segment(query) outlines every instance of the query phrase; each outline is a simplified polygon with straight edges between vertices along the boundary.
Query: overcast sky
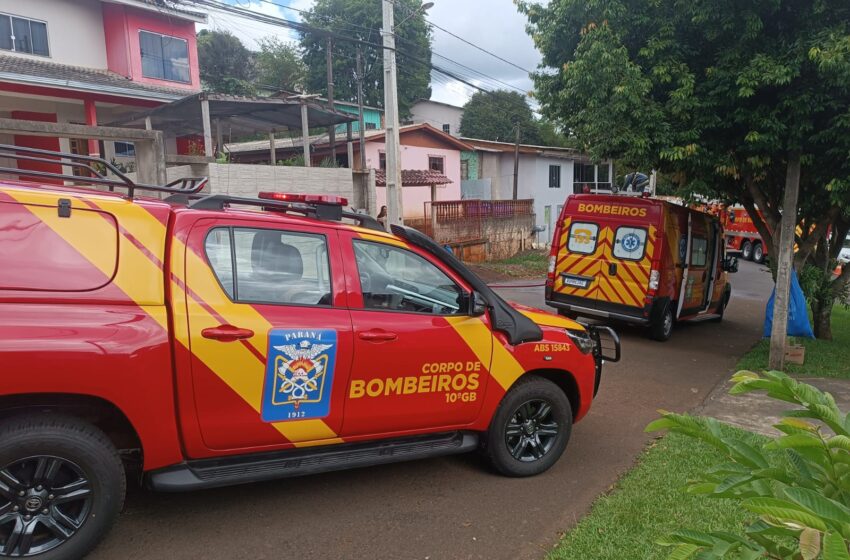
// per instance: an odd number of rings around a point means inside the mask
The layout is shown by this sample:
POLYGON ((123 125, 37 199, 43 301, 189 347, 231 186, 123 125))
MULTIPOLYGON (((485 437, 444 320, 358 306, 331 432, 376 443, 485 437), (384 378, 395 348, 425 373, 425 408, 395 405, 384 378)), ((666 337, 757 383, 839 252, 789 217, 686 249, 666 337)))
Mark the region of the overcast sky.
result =
MULTIPOLYGON (((541 59, 525 29, 525 18, 517 12, 512 0, 434 0, 435 6, 428 11, 427 17, 431 22, 525 69, 534 70, 541 59)), ((526 93, 533 88, 527 73, 466 44, 436 28, 433 37, 433 64, 463 76, 468 81, 486 89, 509 89, 526 93), (468 68, 464 68, 438 55, 446 57, 468 68), (486 74, 486 78, 475 72, 486 74)), ((258 39, 272 34, 295 42, 297 38, 294 31, 212 11, 209 15, 208 28, 231 31, 251 49, 256 49, 258 39)), ((226 0, 230 3, 262 13, 297 21, 300 15, 295 9, 303 10, 309 9, 314 0, 273 0, 278 4, 295 8, 289 9, 277 6, 268 1, 252 0, 226 0)), ((432 99, 462 106, 476 90, 456 80, 432 73, 432 99)))

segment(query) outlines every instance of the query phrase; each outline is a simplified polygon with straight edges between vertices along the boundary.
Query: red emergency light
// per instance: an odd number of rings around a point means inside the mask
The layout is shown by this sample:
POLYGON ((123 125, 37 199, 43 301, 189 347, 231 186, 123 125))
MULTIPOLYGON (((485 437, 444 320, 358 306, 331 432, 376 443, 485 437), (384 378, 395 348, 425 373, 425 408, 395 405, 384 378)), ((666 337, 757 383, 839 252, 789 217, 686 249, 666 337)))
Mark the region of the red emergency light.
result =
POLYGON ((311 204, 321 204, 339 206, 347 206, 348 202, 347 198, 334 195, 295 194, 293 193, 271 192, 260 192, 257 198, 264 199, 288 202, 311 204))

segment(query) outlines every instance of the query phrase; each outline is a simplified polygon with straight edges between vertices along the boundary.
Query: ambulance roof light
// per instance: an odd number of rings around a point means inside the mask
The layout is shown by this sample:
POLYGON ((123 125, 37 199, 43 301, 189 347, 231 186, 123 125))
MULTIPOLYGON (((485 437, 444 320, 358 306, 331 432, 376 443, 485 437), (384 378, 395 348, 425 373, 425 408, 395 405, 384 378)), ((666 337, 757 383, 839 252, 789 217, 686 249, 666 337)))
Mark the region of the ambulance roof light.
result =
POLYGON ((320 204, 336 206, 347 206, 348 202, 347 198, 333 195, 321 195, 309 194, 287 193, 265 191, 258 193, 258 198, 286 202, 312 204, 320 204))

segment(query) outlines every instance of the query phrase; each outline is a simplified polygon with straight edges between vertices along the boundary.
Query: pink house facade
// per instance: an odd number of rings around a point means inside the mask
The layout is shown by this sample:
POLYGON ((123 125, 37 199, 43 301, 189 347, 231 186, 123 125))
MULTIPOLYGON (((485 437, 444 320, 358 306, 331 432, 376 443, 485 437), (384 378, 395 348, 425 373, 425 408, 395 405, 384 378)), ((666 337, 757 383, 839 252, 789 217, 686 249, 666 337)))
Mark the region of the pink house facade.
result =
MULTIPOLYGON (((8 24, 0 27, 9 31, 0 34, 0 117, 7 118, 92 125, 105 124, 139 110, 165 104, 201 90, 194 25, 207 21, 205 15, 180 8, 178 3, 158 3, 141 0, 40 0, 36 2, 2 2, 8 6, 0 9, 0 18, 8 18, 8 24)), ((0 135, 0 143, 5 143, 103 156, 108 159, 132 156, 133 146, 121 143, 0 135)))
MULTIPOLYGON (((450 179, 451 184, 437 186, 437 200, 459 200, 461 196, 461 182, 460 155, 462 150, 472 150, 469 146, 427 124, 419 124, 401 127, 400 131, 401 149, 401 168, 405 170, 432 170, 439 171, 450 179)), ((431 192, 429 187, 413 186, 403 188, 403 202, 404 218, 425 218, 425 202, 431 200, 431 192)), ((377 131, 367 135, 365 152, 367 168, 385 169, 385 160, 386 146, 383 131, 377 131)), ((377 206, 380 207, 386 204, 386 187, 379 186, 376 190, 377 206)))

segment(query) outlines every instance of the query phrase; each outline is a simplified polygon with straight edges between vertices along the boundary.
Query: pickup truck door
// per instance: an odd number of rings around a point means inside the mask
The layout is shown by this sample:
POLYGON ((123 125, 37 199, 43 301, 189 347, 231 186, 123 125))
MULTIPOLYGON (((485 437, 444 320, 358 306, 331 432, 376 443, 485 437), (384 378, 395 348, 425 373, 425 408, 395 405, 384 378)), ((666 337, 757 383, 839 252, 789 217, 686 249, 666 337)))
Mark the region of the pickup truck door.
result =
MULTIPOLYGON (((253 220, 206 218, 196 221, 188 235, 185 252, 185 284, 179 287, 185 297, 192 399, 181 398, 182 404, 191 401, 195 407, 201 445, 188 447, 192 456, 218 453, 259 451, 303 445, 339 442, 347 382, 353 352, 351 320, 346 301, 343 272, 336 231, 253 220)), ((180 317, 175 313, 175 330, 180 331, 180 317)))
POLYGON ((339 232, 347 273, 354 339, 354 353, 343 432, 345 438, 416 431, 459 428, 476 420, 482 405, 492 356, 493 336, 485 317, 470 317, 468 303, 471 290, 427 254, 396 239, 351 232, 339 232))

